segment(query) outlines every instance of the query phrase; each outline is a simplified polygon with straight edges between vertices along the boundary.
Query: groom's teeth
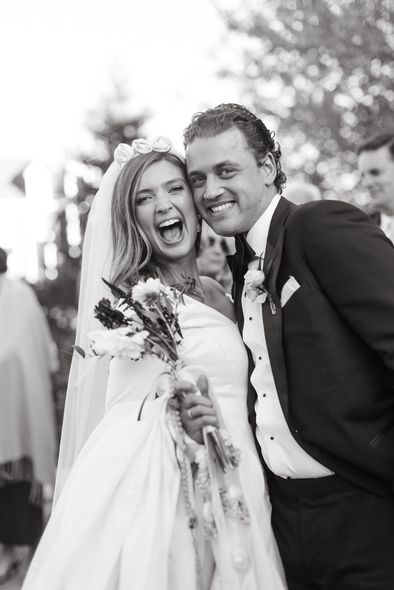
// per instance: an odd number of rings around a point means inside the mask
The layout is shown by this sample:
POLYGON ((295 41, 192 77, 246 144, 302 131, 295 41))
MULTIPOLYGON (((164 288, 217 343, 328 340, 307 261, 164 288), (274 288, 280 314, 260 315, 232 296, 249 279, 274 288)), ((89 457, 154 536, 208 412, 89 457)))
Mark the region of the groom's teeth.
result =
POLYGON ((233 206, 233 203, 231 202, 227 202, 229 203, 224 203, 220 205, 212 207, 211 206, 211 211, 215 213, 215 212, 219 212, 229 208, 233 206))

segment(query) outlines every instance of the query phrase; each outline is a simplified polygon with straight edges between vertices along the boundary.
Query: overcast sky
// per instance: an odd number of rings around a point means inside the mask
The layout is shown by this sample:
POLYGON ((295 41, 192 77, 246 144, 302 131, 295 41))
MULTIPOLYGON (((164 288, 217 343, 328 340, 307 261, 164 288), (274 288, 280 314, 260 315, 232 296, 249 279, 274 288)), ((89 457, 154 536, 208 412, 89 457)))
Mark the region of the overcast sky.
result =
POLYGON ((218 79, 216 72, 226 40, 224 26, 210 0, 25 0, 14 0, 3 5, 0 14, 0 68, 1 82, 0 115, 0 158, 16 157, 39 158, 51 163, 60 159, 78 144, 87 110, 95 107, 109 90, 112 79, 123 79, 130 93, 131 112, 149 111, 153 116, 146 131, 153 134, 167 134, 178 140, 190 117, 195 111, 218 103, 239 100, 237 86, 218 79))

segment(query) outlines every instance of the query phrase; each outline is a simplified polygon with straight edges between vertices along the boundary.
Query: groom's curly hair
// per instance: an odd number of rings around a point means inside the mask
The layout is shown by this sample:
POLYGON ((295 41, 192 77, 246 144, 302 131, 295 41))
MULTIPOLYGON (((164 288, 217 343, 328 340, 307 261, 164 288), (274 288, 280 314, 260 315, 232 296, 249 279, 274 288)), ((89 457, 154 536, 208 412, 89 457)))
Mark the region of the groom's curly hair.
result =
POLYGON ((277 172, 274 184, 281 195, 286 180, 286 176, 282 169, 280 158, 281 158, 281 149, 279 144, 275 139, 275 132, 268 129, 261 119, 260 119, 244 106, 234 103, 224 103, 203 112, 198 112, 193 116, 190 124, 184 131, 183 135, 185 149, 196 137, 211 137, 217 135, 234 127, 239 129, 245 137, 249 148, 253 153, 258 166, 268 153, 271 153, 275 161, 277 172))

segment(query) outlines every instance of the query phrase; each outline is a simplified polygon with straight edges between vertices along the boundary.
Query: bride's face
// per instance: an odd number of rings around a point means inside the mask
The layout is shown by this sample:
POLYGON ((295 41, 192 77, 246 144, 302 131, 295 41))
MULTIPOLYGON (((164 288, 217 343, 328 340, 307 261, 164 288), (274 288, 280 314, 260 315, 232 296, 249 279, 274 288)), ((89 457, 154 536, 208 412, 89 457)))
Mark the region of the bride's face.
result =
POLYGON ((182 260, 194 252, 194 247, 197 235, 198 220, 191 192, 183 170, 171 162, 165 160, 161 160, 150 165, 141 176, 139 187, 135 196, 135 208, 137 221, 147 237, 151 245, 155 259, 161 262, 182 260))

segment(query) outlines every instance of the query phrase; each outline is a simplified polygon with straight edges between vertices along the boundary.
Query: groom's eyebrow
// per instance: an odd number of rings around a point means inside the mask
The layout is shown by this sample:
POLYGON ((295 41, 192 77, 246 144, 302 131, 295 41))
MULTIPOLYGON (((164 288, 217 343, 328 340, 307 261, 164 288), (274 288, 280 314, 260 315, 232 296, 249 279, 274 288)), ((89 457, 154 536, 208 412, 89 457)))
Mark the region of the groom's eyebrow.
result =
MULTIPOLYGON (((236 166, 240 165, 231 160, 228 159, 215 163, 212 167, 215 172, 226 166, 236 166)), ((189 177, 196 174, 205 174, 201 171, 197 170, 192 170, 187 172, 189 177)))
POLYGON ((225 160, 216 164, 214 167, 216 169, 222 168, 228 166, 234 166, 237 164, 233 161, 228 159, 226 160, 225 160))

